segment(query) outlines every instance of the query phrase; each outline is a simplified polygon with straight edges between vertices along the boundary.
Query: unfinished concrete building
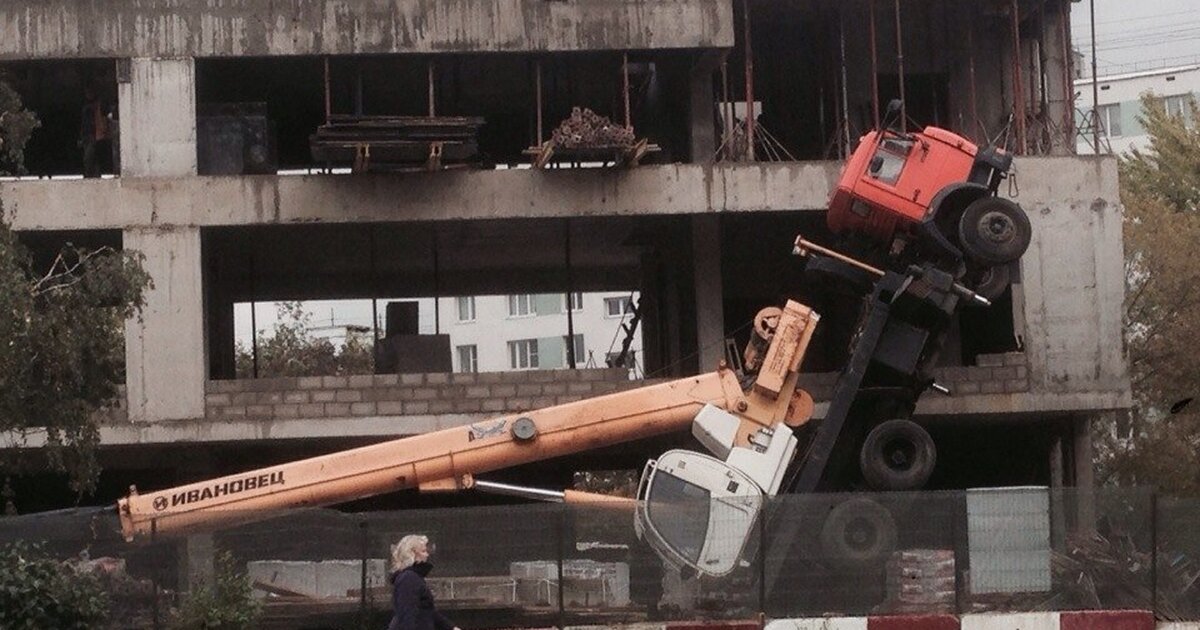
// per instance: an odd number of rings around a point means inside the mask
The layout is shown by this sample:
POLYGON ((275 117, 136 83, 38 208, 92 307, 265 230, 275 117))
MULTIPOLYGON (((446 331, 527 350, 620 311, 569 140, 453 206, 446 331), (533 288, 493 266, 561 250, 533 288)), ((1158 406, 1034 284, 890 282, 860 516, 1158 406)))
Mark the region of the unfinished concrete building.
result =
MULTIPOLYGON (((757 309, 806 295, 792 245, 796 234, 831 243, 822 212, 842 158, 890 99, 903 97, 912 124, 934 124, 1017 152, 1016 179, 1008 189, 1030 213, 1035 235, 1012 290, 991 309, 963 314, 939 374, 955 395, 925 398, 918 411, 940 446, 934 487, 1091 484, 1089 422, 1130 402, 1121 336, 1122 246, 1115 159, 1074 156, 1068 0, 394 0, 96 1, 12 0, 0 6, 0 65, 43 124, 27 149, 28 176, 0 181, 0 197, 16 229, 37 252, 69 242, 110 244, 142 251, 154 283, 143 318, 127 323, 127 404, 103 429, 105 472, 97 502, 115 499, 132 483, 157 487, 630 387, 621 370, 449 374, 441 372, 274 379, 234 379, 233 307, 251 301, 638 290, 647 375, 664 378, 711 369, 724 355, 726 337, 744 342, 757 309), (634 149, 609 155, 547 150, 547 141, 575 107, 587 108, 634 132, 634 149), (106 177, 79 179, 80 108, 89 89, 108 105, 117 148, 98 167, 106 177)), ((528 473, 550 479, 580 468, 635 468, 657 445, 539 467, 528 473)), ((805 369, 817 401, 827 396, 841 348, 818 340, 805 369)), ((838 304, 817 303, 829 321, 854 315, 838 304)), ((55 501, 44 493, 21 493, 27 501, 55 501)))

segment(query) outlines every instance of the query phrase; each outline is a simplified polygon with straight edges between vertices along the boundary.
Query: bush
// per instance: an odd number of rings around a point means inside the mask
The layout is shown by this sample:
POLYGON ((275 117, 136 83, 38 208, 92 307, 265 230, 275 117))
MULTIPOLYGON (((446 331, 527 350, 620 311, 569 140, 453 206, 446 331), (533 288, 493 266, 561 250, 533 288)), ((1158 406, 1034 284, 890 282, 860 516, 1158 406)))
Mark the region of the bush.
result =
POLYGON ((260 604, 252 597, 252 588, 248 578, 238 567, 234 557, 228 552, 220 552, 215 559, 215 572, 211 583, 194 589, 186 595, 171 624, 172 630, 246 630, 255 628, 260 612, 260 604))
POLYGON ((98 580, 92 575, 79 572, 70 564, 53 559, 39 546, 18 542, 0 547, 0 628, 12 630, 42 630, 50 628, 65 630, 89 630, 103 626, 108 610, 108 600, 98 580))

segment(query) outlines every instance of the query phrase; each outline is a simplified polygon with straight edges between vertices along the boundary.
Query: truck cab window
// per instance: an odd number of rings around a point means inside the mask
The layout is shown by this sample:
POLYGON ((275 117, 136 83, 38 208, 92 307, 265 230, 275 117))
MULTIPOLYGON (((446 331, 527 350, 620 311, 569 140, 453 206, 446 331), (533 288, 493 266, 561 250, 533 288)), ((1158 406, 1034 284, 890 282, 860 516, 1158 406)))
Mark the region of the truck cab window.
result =
POLYGON ((890 185, 896 184, 902 171, 908 155, 915 142, 910 140, 897 138, 887 138, 879 146, 870 163, 870 173, 873 178, 890 185))

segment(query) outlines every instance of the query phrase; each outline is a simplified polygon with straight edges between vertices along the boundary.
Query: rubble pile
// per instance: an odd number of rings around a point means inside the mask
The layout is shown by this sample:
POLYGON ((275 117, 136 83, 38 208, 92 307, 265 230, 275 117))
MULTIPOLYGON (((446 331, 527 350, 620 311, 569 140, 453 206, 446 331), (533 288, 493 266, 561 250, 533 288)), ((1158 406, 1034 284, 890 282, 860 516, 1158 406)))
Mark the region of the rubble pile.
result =
POLYGON ((632 129, 614 123, 606 117, 601 116, 586 108, 574 107, 570 116, 561 123, 552 133, 551 139, 557 147, 565 149, 590 149, 627 148, 633 146, 635 139, 632 129))
POLYGON ((1139 549, 1128 535, 1116 535, 1108 539, 1097 532, 1068 539, 1065 552, 1053 554, 1052 564, 1060 596, 1076 607, 1113 608, 1153 608, 1160 617, 1171 619, 1191 619, 1200 613, 1200 570, 1183 555, 1160 552, 1156 564, 1150 552, 1139 549))

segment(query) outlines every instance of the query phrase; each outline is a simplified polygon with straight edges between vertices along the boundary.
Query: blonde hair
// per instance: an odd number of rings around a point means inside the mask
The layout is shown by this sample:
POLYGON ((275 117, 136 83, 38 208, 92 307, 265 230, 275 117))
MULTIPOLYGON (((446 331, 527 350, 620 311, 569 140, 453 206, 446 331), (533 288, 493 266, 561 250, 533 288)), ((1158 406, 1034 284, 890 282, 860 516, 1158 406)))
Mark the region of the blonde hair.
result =
POLYGON ((422 545, 428 545, 428 537, 421 535, 412 534, 404 536, 399 542, 391 546, 392 571, 401 571, 413 565, 415 561, 415 557, 416 549, 422 545))

